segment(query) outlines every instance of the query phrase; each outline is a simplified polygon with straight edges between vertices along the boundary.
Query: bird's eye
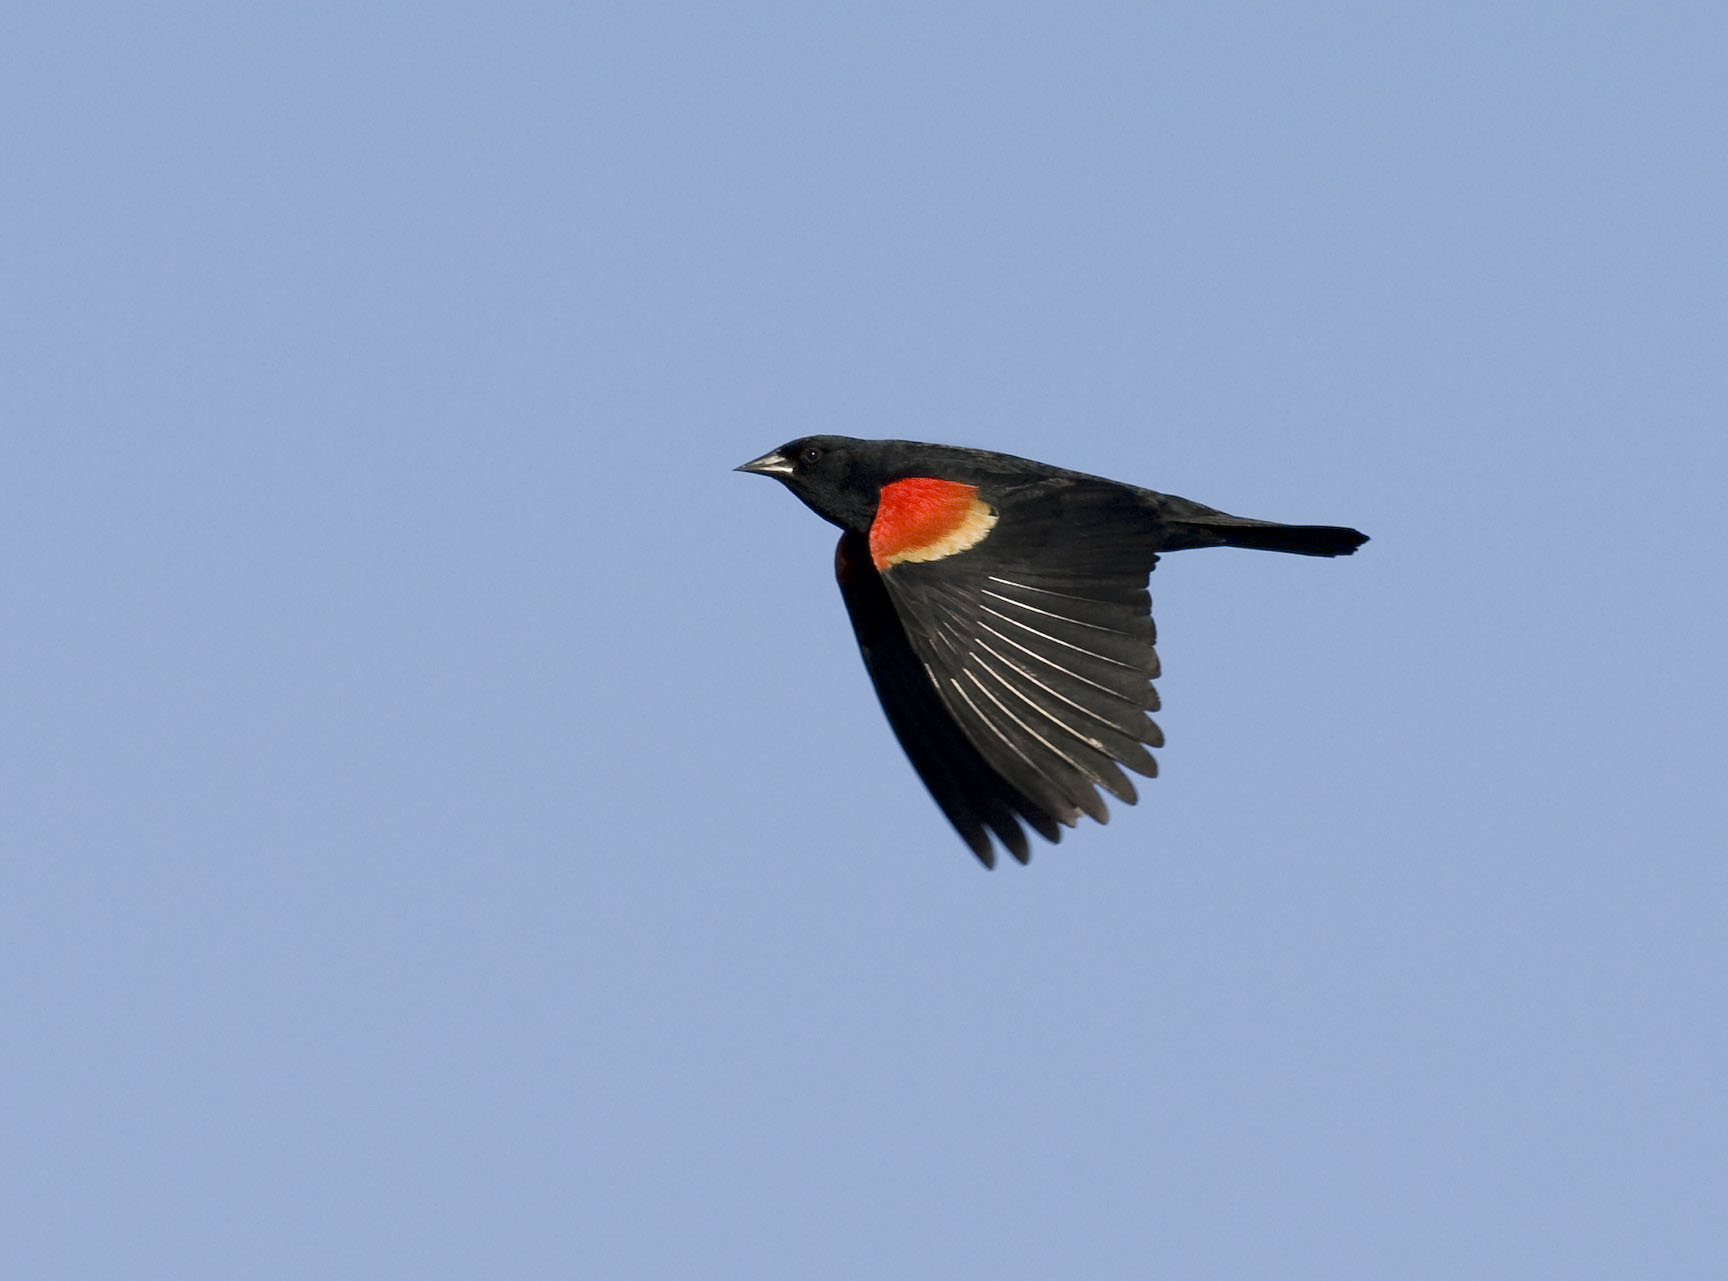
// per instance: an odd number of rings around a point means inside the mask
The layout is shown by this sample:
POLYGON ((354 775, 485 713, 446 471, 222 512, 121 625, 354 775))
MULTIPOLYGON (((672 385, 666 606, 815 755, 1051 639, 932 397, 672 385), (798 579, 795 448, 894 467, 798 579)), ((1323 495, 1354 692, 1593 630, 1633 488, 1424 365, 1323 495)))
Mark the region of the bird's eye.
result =
POLYGON ((806 465, 813 465, 819 462, 823 456, 823 450, 816 446, 808 446, 801 452, 800 461, 806 465))

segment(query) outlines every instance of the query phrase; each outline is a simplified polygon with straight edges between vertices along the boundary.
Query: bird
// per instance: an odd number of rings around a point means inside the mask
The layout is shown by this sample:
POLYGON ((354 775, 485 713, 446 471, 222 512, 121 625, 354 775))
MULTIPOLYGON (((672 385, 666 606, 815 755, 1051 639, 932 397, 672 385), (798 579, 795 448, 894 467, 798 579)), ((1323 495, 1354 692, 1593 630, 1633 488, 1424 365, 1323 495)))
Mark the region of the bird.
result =
POLYGON ((1084 815, 1104 824, 1110 815, 1100 790, 1132 806, 1138 794, 1124 770, 1155 778, 1163 734, 1148 714, 1160 708, 1153 682, 1160 674, 1147 580, 1161 553, 1222 545, 1330 558, 1352 554, 1368 537, 1351 527, 1288 524, 1238 517, 1190 500, 1003 453, 910 441, 814 435, 796 439, 735 469, 776 479, 815 513, 841 529, 834 570, 861 654, 887 720, 931 797, 979 862, 992 869, 999 845, 1024 865, 1032 857, 1027 828, 1053 844, 1084 815))

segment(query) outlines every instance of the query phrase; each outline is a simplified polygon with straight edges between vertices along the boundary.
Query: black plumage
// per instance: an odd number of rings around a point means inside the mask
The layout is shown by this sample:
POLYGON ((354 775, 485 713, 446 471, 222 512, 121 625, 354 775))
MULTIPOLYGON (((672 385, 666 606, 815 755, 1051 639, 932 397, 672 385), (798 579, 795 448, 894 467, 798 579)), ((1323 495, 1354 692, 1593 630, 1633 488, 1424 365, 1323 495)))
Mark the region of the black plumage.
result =
POLYGON ((864 659, 890 724, 933 798, 981 862, 994 865, 993 837, 1023 863, 1031 855, 1022 824, 1054 842, 1084 814, 1104 823, 1109 816, 1100 789, 1131 805, 1138 796, 1124 769, 1149 777, 1157 773, 1151 752, 1164 738, 1147 713, 1159 707, 1152 680, 1160 674, 1146 581, 1161 552, 1208 546, 1241 546, 1319 556, 1349 555, 1367 538, 1355 530, 1331 526, 1295 526, 1237 517, 1187 500, 1002 454, 912 442, 821 436, 797 440, 740 468, 778 478, 812 509, 842 529, 836 572, 864 659))

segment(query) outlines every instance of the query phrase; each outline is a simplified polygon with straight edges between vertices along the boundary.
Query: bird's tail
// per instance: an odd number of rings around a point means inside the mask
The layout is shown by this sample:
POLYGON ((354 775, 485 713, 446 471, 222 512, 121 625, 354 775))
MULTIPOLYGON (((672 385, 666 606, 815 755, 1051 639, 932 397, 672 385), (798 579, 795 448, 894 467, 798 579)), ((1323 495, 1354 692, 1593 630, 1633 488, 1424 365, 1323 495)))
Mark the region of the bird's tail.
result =
POLYGON ((1320 525, 1293 525, 1234 518, 1186 526, 1202 536, 1195 545, 1219 545, 1324 557, 1348 556, 1368 540, 1368 536, 1352 528, 1320 525))
POLYGON ((1325 557, 1350 555, 1369 538, 1353 528, 1322 525, 1298 525, 1241 517, 1176 496, 1140 490, 1141 507, 1149 511, 1157 525, 1158 549, 1170 551, 1204 547, 1225 546, 1325 557))
POLYGON ((1159 529, 1160 551, 1219 546, 1227 546, 1326 557, 1349 555, 1369 538, 1353 528, 1316 525, 1297 525, 1240 517, 1175 496, 1144 491, 1143 500, 1154 514, 1159 529))

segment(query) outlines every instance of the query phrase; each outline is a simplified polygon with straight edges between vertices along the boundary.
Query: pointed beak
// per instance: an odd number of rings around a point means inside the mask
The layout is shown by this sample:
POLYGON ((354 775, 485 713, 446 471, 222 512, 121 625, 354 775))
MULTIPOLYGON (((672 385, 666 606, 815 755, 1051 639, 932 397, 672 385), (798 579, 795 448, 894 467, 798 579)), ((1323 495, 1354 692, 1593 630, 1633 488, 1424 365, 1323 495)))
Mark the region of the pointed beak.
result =
POLYGON ((734 469, 738 471, 777 477, 791 476, 794 464, 783 455, 776 451, 741 465, 734 469))

